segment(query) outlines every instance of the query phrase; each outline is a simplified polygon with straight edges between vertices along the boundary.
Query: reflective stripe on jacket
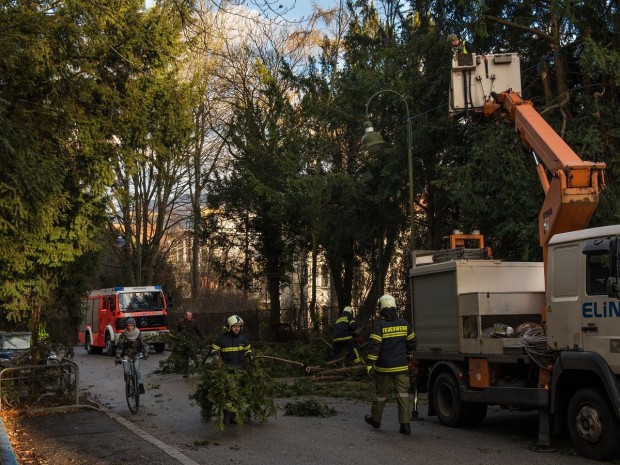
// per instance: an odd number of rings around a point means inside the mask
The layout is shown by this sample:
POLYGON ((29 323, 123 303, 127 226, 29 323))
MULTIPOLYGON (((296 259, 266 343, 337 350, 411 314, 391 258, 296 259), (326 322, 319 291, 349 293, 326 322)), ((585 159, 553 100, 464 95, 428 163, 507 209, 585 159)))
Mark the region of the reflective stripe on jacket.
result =
POLYGON ((357 323, 351 315, 347 313, 343 313, 336 321, 334 329, 333 342, 343 341, 352 339, 357 329, 357 323))
POLYGON ((224 363, 234 365, 241 368, 245 362, 245 357, 252 352, 250 344, 244 334, 240 334, 236 335, 230 331, 223 333, 212 346, 212 352, 219 355, 224 363))
POLYGON ((396 318, 392 320, 382 319, 377 322, 370 337, 369 353, 368 358, 369 362, 374 364, 375 370, 380 373, 399 373, 408 371, 408 365, 407 356, 412 354, 415 346, 415 335, 407 321, 401 318, 396 318))

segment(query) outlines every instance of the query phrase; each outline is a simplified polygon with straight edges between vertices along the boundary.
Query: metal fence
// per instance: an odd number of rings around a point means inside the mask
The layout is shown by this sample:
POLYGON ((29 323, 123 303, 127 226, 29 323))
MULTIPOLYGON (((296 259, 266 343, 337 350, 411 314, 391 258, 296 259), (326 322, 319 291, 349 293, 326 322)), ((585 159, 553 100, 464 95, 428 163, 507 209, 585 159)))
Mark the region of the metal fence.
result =
POLYGON ((0 371, 0 410, 6 405, 14 408, 26 405, 30 407, 57 405, 79 405, 79 368, 74 362, 66 360, 62 362, 45 365, 24 365, 5 368, 0 371))

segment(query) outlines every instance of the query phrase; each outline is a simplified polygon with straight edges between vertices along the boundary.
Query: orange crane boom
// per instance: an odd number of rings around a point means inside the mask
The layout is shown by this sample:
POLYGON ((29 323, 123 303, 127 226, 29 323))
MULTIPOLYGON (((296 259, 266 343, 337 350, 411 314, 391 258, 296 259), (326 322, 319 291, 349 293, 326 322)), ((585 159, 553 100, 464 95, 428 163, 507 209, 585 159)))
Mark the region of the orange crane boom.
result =
POLYGON ((522 99, 517 93, 508 90, 498 94, 492 93, 494 100, 486 103, 483 113, 487 116, 497 112, 503 112, 509 117, 526 148, 533 151, 537 165, 537 170, 545 195, 545 199, 539 215, 539 240, 543 250, 545 269, 547 262, 547 245, 552 236, 558 233, 567 232, 586 228, 598 204, 599 194, 605 186, 604 175, 606 164, 602 162, 583 161, 566 143, 542 117, 534 108, 531 101, 522 99))

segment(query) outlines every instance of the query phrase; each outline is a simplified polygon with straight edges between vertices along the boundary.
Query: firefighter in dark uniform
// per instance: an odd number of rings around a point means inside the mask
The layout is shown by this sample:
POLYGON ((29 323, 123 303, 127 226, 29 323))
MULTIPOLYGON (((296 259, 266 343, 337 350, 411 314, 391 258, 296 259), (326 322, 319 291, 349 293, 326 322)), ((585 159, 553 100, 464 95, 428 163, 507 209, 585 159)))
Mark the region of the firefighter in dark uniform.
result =
POLYGON ((366 366, 369 374, 374 372, 376 393, 372 402, 371 415, 365 415, 365 421, 376 429, 380 428, 382 415, 391 385, 396 389, 397 395, 398 414, 401 434, 410 434, 410 418, 408 410, 410 381, 408 370, 408 359, 415 349, 415 336, 409 323, 397 315, 396 303, 393 296, 386 294, 379 299, 378 304, 380 312, 380 319, 376 324, 370 337, 368 360, 372 365, 366 366))
POLYGON ((221 335, 212 346, 211 354, 220 357, 223 363, 234 366, 238 368, 242 368, 252 360, 252 352, 250 344, 245 335, 240 333, 244 324, 243 320, 238 315, 233 315, 227 319, 227 326, 228 330, 221 335))
POLYGON ((353 311, 351 307, 347 306, 343 310, 340 316, 335 322, 332 344, 332 360, 336 360, 344 349, 345 353, 346 361, 353 361, 353 363, 360 363, 362 360, 356 347, 355 344, 357 336, 357 323, 353 316, 353 311))
MULTIPOLYGON (((252 361, 252 352, 250 344, 245 335, 240 333, 244 324, 243 320, 238 315, 232 315, 227 320, 227 326, 228 330, 221 335, 212 346, 211 355, 217 357, 226 365, 232 366, 239 369, 243 368, 252 361)), ((236 410, 234 405, 228 405, 224 412, 224 423, 236 423, 235 418, 236 410)))

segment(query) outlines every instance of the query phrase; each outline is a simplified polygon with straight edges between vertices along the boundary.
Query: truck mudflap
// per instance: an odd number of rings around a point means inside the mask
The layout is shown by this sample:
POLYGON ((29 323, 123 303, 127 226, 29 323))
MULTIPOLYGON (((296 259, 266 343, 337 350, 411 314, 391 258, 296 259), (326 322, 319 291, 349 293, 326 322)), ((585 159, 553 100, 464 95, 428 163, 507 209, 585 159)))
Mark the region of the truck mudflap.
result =
POLYGON ((556 360, 552 375, 551 404, 552 414, 556 403, 556 392, 558 392, 558 384, 561 383, 563 376, 567 371, 589 372, 596 376, 600 381, 605 390, 611 405, 616 416, 620 418, 620 383, 605 361, 599 354, 592 352, 562 351, 556 360))

